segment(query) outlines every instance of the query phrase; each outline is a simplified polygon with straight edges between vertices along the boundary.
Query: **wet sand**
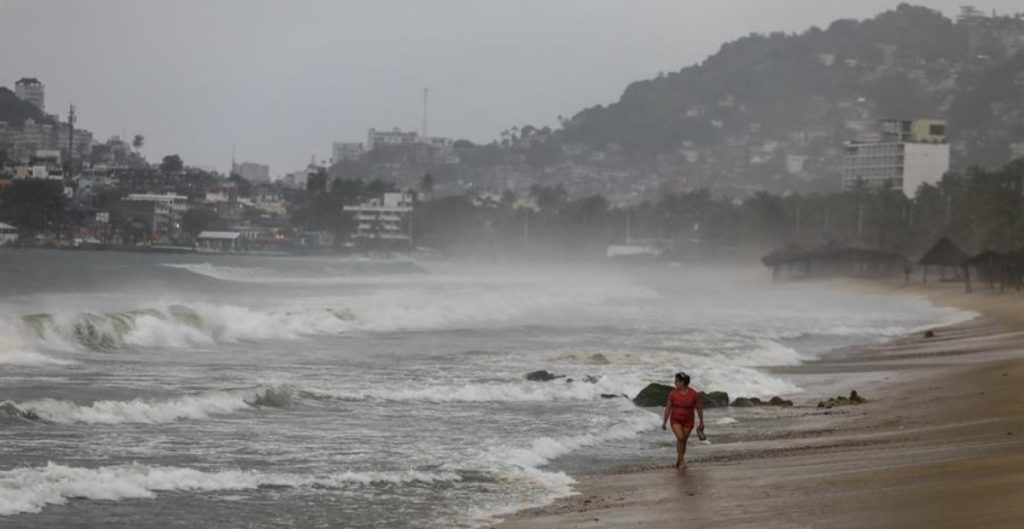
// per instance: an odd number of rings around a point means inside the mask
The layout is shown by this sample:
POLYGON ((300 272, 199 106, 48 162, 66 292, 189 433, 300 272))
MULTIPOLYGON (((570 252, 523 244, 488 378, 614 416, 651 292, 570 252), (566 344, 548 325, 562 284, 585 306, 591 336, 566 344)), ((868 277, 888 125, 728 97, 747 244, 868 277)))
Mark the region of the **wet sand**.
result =
POLYGON ((588 528, 921 528, 1024 528, 1024 294, 981 291, 966 295, 961 284, 900 285, 877 283, 846 283, 851 288, 926 295, 937 304, 973 310, 984 315, 970 322, 934 330, 935 337, 909 336, 878 346, 849 349, 829 360, 776 369, 809 390, 794 397, 794 408, 757 409, 761 419, 742 434, 718 435, 709 420, 707 428, 713 444, 690 443, 688 469, 674 470, 674 450, 668 438, 655 464, 578 477, 577 495, 542 508, 520 512, 496 527, 501 529, 588 528), (818 409, 817 400, 848 393, 855 389, 869 401, 861 405, 818 409))

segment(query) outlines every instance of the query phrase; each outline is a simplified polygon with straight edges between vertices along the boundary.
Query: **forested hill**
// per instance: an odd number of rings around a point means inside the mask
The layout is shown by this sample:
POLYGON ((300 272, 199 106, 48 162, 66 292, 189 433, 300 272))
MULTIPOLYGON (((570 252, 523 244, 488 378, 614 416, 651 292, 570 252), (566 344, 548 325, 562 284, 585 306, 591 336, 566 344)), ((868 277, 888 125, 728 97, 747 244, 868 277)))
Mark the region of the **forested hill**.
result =
POLYGON ((52 119, 46 116, 45 114, 32 104, 22 100, 12 91, 5 87, 0 87, 0 122, 5 122, 10 125, 20 127, 26 119, 32 119, 40 123, 52 123, 52 119))
POLYGON ((547 172, 557 178, 559 164, 592 166, 588 174, 622 174, 641 167, 632 177, 647 178, 666 187, 709 187, 735 195, 763 189, 775 191, 836 188, 842 142, 871 135, 881 118, 948 118, 955 169, 970 165, 999 166, 1024 153, 1024 19, 970 13, 954 21, 931 9, 903 4, 868 21, 839 20, 826 29, 814 28, 801 34, 751 35, 727 44, 702 63, 629 85, 617 103, 589 108, 562 122, 562 127, 541 138, 517 138, 516 130, 535 132, 534 127, 512 130, 510 143, 535 150, 538 144, 557 144, 564 155, 545 158, 547 172))

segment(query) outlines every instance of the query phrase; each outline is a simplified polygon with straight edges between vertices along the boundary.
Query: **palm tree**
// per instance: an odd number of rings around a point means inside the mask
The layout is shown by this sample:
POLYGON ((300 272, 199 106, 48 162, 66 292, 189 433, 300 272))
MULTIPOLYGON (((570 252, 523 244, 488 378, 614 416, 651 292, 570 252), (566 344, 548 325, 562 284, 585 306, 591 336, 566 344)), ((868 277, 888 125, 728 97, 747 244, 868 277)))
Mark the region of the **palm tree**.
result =
POLYGON ((132 143, 132 147, 138 152, 144 145, 145 140, 144 136, 140 134, 136 134, 133 139, 132 143))

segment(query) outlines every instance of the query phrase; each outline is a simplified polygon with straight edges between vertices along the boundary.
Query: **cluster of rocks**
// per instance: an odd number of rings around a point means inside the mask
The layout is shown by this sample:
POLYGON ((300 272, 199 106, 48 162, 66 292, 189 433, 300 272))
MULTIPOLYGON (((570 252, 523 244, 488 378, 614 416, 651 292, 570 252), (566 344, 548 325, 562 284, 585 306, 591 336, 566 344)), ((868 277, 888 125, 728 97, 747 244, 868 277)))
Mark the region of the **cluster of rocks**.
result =
POLYGON ((819 408, 831 409, 836 406, 856 405, 865 402, 865 399, 858 394, 856 390, 850 392, 849 397, 840 396, 821 401, 820 400, 817 406, 819 408))
MULTIPOLYGON (((701 402, 704 408, 772 406, 787 407, 793 406, 793 402, 777 396, 765 401, 755 397, 740 397, 731 401, 728 393, 719 391, 707 392, 700 392, 701 402)), ((647 386, 632 400, 639 407, 655 407, 665 405, 669 394, 674 386, 652 383, 647 386)), ((568 383, 575 380, 564 375, 559 375, 543 370, 526 373, 525 378, 530 381, 547 382, 563 378, 568 383)), ((831 407, 840 403, 859 403, 863 401, 854 391, 849 399, 842 397, 819 403, 819 407, 831 407)), ((600 379, 592 375, 587 375, 581 381, 588 383, 595 383, 600 379)), ((625 395, 603 394, 600 396, 606 399, 622 397, 629 398, 625 395)))
MULTIPOLYGON (((779 397, 774 397, 766 402, 754 397, 749 398, 741 397, 731 401, 727 392, 713 391, 715 392, 700 392, 701 402, 704 408, 712 408, 732 406, 737 407, 772 406, 793 406, 793 402, 779 397)), ((645 407, 663 406, 666 402, 669 394, 674 387, 661 384, 652 383, 643 389, 632 401, 638 406, 645 407)))
POLYGON ((755 397, 747 398, 737 398, 729 405, 737 407, 777 406, 786 407, 793 406, 793 402, 790 400, 783 399, 777 396, 766 402, 755 397))

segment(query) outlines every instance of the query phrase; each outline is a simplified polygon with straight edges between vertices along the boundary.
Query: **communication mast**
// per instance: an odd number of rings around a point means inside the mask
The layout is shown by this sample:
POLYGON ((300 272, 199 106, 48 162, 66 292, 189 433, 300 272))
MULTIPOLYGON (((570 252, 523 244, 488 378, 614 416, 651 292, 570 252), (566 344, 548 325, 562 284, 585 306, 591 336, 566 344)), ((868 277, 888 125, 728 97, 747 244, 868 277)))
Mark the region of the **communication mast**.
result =
POLYGON ((68 155, 66 167, 67 168, 66 177, 70 177, 73 165, 74 130, 74 125, 76 121, 76 110, 74 104, 70 104, 69 107, 67 122, 68 122, 68 155))
POLYGON ((427 138, 428 111, 428 105, 429 89, 424 87, 423 94, 423 105, 422 128, 421 133, 422 137, 427 138))

